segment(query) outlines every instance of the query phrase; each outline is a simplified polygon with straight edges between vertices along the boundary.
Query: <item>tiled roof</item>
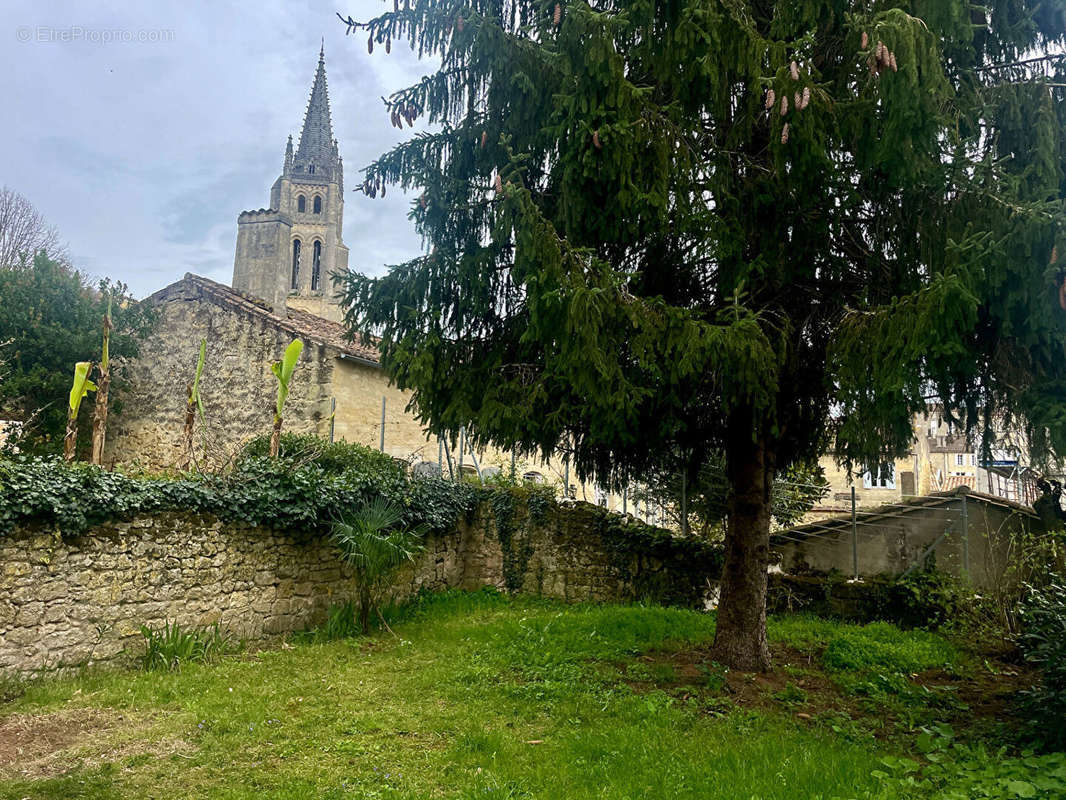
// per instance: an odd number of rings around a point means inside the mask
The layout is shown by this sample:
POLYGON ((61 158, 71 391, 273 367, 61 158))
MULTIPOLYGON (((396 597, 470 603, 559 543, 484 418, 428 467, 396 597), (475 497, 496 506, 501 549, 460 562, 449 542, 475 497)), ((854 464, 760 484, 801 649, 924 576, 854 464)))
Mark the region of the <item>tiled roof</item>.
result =
POLYGON ((944 479, 941 491, 949 492, 965 486, 971 489, 975 488, 974 484, 976 479, 975 476, 948 476, 944 479))
POLYGON ((380 358, 378 350, 372 345, 365 345, 358 341, 349 341, 345 329, 342 325, 306 312, 293 309, 284 309, 284 316, 278 315, 267 301, 203 277, 187 272, 183 279, 168 286, 149 297, 149 301, 158 303, 190 294, 206 298, 218 304, 241 311, 261 319, 305 341, 305 344, 319 344, 335 349, 342 355, 378 365, 380 358))

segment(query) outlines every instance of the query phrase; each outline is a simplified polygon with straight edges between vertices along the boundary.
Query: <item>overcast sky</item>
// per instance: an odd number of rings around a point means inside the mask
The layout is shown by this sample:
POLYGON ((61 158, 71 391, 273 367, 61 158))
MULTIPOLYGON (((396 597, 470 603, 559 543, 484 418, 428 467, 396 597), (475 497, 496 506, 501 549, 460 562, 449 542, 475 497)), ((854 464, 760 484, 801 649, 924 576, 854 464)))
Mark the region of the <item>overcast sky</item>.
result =
POLYGON ((373 201, 353 191, 366 164, 410 134, 391 128, 379 98, 413 82, 433 67, 402 46, 367 54, 365 36, 346 37, 336 11, 364 20, 386 8, 380 0, 260 0, 254 3, 41 2, 37 0, 5 0, 0 63, 4 125, 0 125, 0 182, 25 195, 59 231, 79 269, 124 280, 140 298, 191 272, 230 283, 239 212, 269 206, 269 188, 281 172, 286 136, 298 138, 323 36, 325 40, 326 66, 334 130, 345 165, 344 240, 351 249, 350 267, 370 274, 417 254, 420 244, 406 215, 409 201, 397 190, 373 201))

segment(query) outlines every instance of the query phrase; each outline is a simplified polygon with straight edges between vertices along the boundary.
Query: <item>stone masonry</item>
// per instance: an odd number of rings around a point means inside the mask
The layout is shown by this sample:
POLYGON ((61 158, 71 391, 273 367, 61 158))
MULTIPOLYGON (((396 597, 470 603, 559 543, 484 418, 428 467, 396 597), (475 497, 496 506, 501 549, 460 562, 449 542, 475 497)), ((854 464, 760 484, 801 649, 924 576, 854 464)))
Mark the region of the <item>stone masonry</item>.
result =
MULTIPOLYGON (((0 541, 0 672, 24 674, 89 663, 122 660, 142 651, 141 625, 156 627, 172 621, 188 626, 218 623, 232 635, 253 641, 301 629, 324 619, 328 606, 348 600, 355 587, 335 548, 320 535, 279 532, 246 524, 223 522, 209 515, 162 513, 98 526, 77 538, 63 538, 41 527, 23 526, 0 541)), ((647 597, 648 587, 673 586, 673 600, 697 605, 717 575, 697 559, 675 564, 638 549, 621 559, 604 538, 601 524, 606 512, 591 506, 553 508, 538 524, 523 509, 509 538, 500 536, 491 507, 487 503, 449 532, 431 535, 416 562, 400 574, 393 596, 400 599, 423 589, 498 587, 569 600, 615 601, 647 597)))

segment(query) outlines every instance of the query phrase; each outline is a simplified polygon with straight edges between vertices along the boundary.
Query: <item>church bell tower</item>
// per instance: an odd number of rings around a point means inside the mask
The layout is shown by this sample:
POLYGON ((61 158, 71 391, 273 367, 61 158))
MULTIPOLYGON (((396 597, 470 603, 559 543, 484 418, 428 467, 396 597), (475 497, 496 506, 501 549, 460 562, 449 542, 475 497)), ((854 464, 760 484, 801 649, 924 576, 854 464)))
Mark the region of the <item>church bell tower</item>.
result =
POLYGON ((342 310, 332 280, 332 274, 347 272, 349 250, 342 240, 343 198, 343 166, 332 131, 323 49, 320 55, 298 145, 294 152, 291 135, 286 147, 282 174, 271 187, 270 208, 243 212, 238 216, 238 232, 232 286, 272 303, 275 313, 284 315, 284 308, 302 310, 334 321, 341 322, 342 310))

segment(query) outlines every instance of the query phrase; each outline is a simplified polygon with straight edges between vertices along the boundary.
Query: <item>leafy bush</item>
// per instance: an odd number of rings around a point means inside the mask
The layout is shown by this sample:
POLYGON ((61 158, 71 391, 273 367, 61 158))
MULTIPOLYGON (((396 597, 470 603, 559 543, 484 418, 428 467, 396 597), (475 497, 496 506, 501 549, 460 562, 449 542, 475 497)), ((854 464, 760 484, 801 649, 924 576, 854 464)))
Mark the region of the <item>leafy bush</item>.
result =
POLYGON ((1041 683, 1027 694, 1025 702, 1035 737, 1051 749, 1066 749, 1066 583, 1061 578, 1039 589, 1033 588, 1018 612, 1024 630, 1017 639, 1027 661, 1037 666, 1041 672, 1041 683))
POLYGON ((186 628, 176 623, 167 622, 160 630, 141 625, 141 632, 145 640, 145 652, 141 658, 141 667, 146 670, 156 670, 177 671, 186 663, 205 663, 214 661, 229 653, 237 651, 238 647, 221 629, 219 623, 199 628, 186 628))
POLYGON ((18 458, 0 461, 0 534, 9 531, 19 522, 38 522, 58 528, 63 534, 76 535, 97 523, 157 511, 188 511, 210 513, 228 521, 243 521, 279 529, 326 530, 341 510, 359 507, 377 497, 385 497, 400 509, 405 527, 423 524, 434 530, 446 530, 475 507, 482 494, 478 488, 431 477, 411 479, 391 459, 360 445, 320 443, 319 455, 308 458, 296 457, 296 445, 311 446, 313 437, 283 437, 290 447, 286 458, 272 459, 256 455, 256 442, 227 475, 192 474, 135 476, 83 464, 68 464, 57 458, 18 458))
MULTIPOLYGON (((306 465, 315 465, 328 474, 337 475, 353 471, 373 478, 378 482, 399 484, 403 481, 404 471, 402 465, 390 456, 367 447, 342 441, 331 442, 312 434, 283 433, 280 438, 279 450, 277 461, 290 469, 297 469, 306 465)), ((238 465, 269 457, 270 435, 262 435, 250 441, 244 448, 238 460, 238 465)))
POLYGON ((883 767, 872 774, 881 783, 881 791, 873 796, 885 800, 901 798, 932 798, 936 800, 970 800, 977 798, 1012 800, 1031 798, 1038 800, 1055 800, 1066 795, 1066 753, 1053 753, 1042 757, 1025 752, 1019 757, 1011 757, 1004 748, 992 752, 982 746, 964 744, 955 740, 954 733, 948 726, 938 725, 923 730, 917 741, 917 748, 924 756, 924 763, 903 757, 887 756, 880 761, 883 767))
POLYGON ((935 563, 930 559, 923 568, 901 578, 892 585, 888 604, 895 620, 903 626, 936 629, 958 620, 966 606, 958 579, 935 568, 935 563))

